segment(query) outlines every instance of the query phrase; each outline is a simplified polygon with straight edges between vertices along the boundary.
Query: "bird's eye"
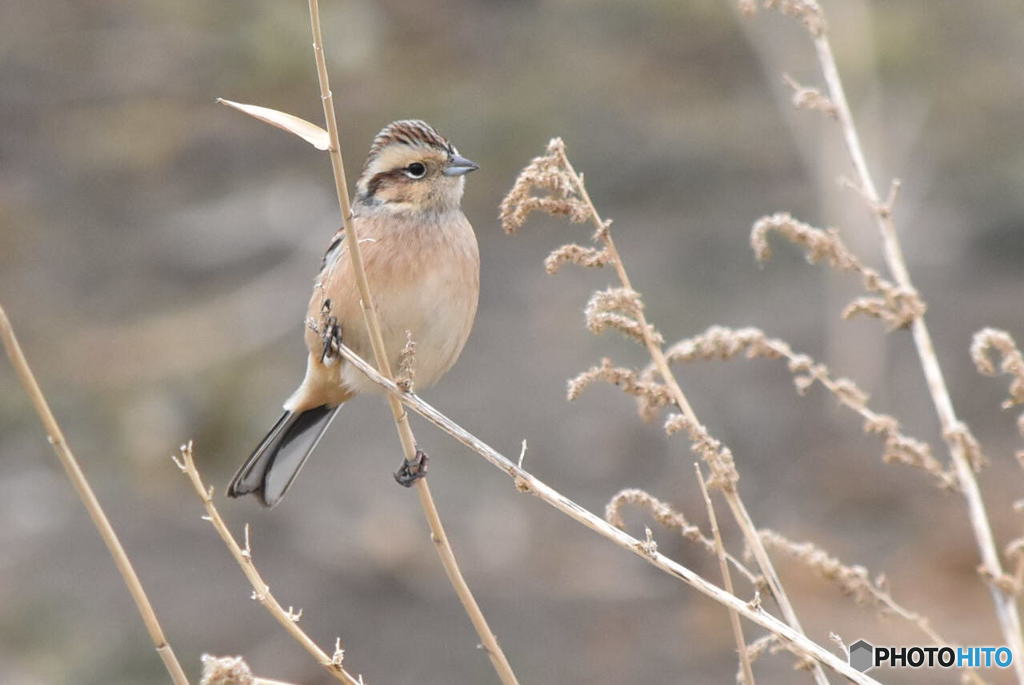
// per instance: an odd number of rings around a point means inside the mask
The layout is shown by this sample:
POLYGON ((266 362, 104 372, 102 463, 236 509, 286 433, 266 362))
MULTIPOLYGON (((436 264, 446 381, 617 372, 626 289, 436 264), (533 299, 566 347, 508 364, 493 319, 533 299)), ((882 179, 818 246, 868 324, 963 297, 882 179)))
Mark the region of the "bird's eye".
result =
POLYGON ((415 162, 406 167, 405 173, 409 178, 416 179, 420 179, 424 177, 426 173, 426 167, 423 163, 415 162))

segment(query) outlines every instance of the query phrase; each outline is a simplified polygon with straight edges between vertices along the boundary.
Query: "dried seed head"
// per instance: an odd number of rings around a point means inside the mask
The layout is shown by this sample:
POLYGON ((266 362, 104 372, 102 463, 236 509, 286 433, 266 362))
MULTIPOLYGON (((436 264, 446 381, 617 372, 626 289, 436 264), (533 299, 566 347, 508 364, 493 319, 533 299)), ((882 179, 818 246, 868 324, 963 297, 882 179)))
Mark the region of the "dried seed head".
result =
POLYGON ((396 376, 396 384, 403 392, 412 392, 414 388, 416 369, 416 343, 413 338, 411 331, 406 330, 406 334, 407 340, 400 353, 398 361, 398 372, 396 376))
POLYGON ((614 367, 609 358, 603 358, 600 366, 592 367, 568 382, 567 398, 571 401, 577 399, 587 387, 598 381, 604 381, 619 387, 628 394, 639 397, 644 397, 647 402, 659 407, 668 405, 672 402, 671 395, 663 384, 642 381, 637 378, 635 371, 620 367, 614 367))
POLYGON ((670 435, 680 431, 686 431, 692 443, 691 449, 703 459, 709 466, 711 470, 711 477, 707 482, 708 488, 720 488, 726 490, 733 490, 738 482, 739 477, 732 454, 728 447, 712 436, 703 425, 694 423, 681 414, 672 414, 666 419, 665 430, 670 435))
POLYGON ((948 430, 944 431, 943 436, 946 440, 959 446, 968 462, 975 472, 979 472, 987 462, 980 445, 978 441, 965 423, 959 422, 948 430))
POLYGON ((242 657, 216 657, 205 654, 201 657, 203 670, 200 685, 252 685, 254 679, 250 669, 242 657))
MULTIPOLYGON (((885 448, 882 459, 888 463, 896 462, 921 468, 935 477, 938 484, 944 488, 955 488, 956 478, 933 457, 928 444, 902 434, 899 422, 893 417, 875 412, 867 406, 869 396, 848 378, 833 378, 827 366, 816 362, 809 356, 797 353, 783 340, 767 337, 763 331, 752 327, 737 329, 713 326, 701 334, 675 343, 665 351, 668 363, 719 360, 726 361, 742 356, 747 359, 785 359, 798 393, 803 395, 816 383, 834 396, 842 405, 859 414, 864 420, 864 431, 883 436, 885 448)), ((665 429, 670 434, 688 428, 682 416, 674 415, 665 422, 665 429)), ((641 381, 651 382, 657 373, 650 364, 640 375, 641 381)), ((641 413, 647 409, 641 404, 641 413)))
POLYGON ((845 595, 852 597, 857 604, 868 604, 882 615, 895 615, 913 624, 932 641, 937 644, 949 644, 933 630, 927 618, 898 604, 891 595, 884 574, 879 574, 873 580, 865 567, 857 565, 847 565, 812 543, 797 543, 772 530, 760 530, 759 535, 766 548, 782 552, 816 573, 825 580, 836 584, 845 595))
POLYGON ((602 267, 610 263, 611 258, 606 249, 589 248, 576 244, 568 244, 560 247, 549 254, 545 261, 545 269, 548 274, 555 274, 560 268, 562 264, 569 262, 585 267, 602 267))
POLYGON ((796 108, 820 111, 834 119, 837 118, 837 109, 831 99, 816 88, 803 86, 787 74, 783 74, 783 78, 787 85, 793 89, 792 103, 796 108))
POLYGON ((814 37, 818 37, 824 34, 826 30, 826 24, 824 13, 817 0, 763 0, 763 6, 767 9, 774 9, 785 15, 797 18, 814 37))
MULTIPOLYGON (((627 288, 610 288, 593 294, 584 312, 588 330, 597 335, 610 327, 641 344, 645 343, 645 327, 639 320, 643 307, 639 294, 627 288)), ((647 324, 647 333, 658 344, 663 343, 663 338, 653 327, 647 324)))
POLYGON ((899 287, 881 276, 877 271, 864 265, 842 242, 836 229, 822 230, 796 220, 785 212, 760 218, 754 225, 751 234, 751 245, 758 260, 764 263, 772 254, 767 235, 774 231, 804 248, 807 260, 811 263, 825 262, 833 268, 843 271, 858 273, 866 290, 878 296, 858 298, 841 313, 844 319, 860 314, 878 317, 887 322, 890 330, 906 327, 925 313, 925 304, 915 291, 899 287))
POLYGON ((499 216, 503 229, 508 233, 514 233, 524 224, 529 214, 534 211, 542 211, 548 214, 566 216, 573 222, 581 223, 589 219, 589 210, 580 198, 571 175, 564 164, 564 144, 560 138, 554 138, 549 144, 545 155, 535 158, 521 171, 512 188, 501 203, 499 216), (536 195, 534 191, 543 191, 547 195, 536 195))
POLYGON ((1010 334, 1005 331, 986 327, 974 334, 970 350, 971 356, 979 373, 990 376, 997 375, 996 367, 991 358, 991 353, 994 349, 1001 356, 998 372, 1011 376, 1008 399, 1003 403, 1004 409, 1024 403, 1024 357, 1010 334))

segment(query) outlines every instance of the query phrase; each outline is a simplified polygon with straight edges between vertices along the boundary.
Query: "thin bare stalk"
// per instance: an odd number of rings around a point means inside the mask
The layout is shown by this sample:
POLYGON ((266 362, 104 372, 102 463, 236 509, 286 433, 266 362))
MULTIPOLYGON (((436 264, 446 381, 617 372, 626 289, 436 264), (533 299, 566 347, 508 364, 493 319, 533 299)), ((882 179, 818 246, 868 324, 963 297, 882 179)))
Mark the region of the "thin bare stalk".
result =
MULTIPOLYGON (((389 379, 395 378, 387 356, 378 315, 362 260, 360 241, 351 214, 351 208, 342 157, 338 128, 324 52, 317 0, 308 0, 314 53, 330 146, 329 152, 342 219, 347 238, 347 252, 352 262, 360 295, 363 312, 375 360, 382 374, 389 379)), ((431 533, 431 537, 446 573, 501 681, 506 685, 517 685, 518 681, 461 572, 432 497, 426 477, 416 481, 418 497, 431 533)), ((410 426, 407 415, 396 393, 388 393, 388 400, 406 461, 410 463, 415 462, 417 451, 415 438, 410 426)))
POLYGON ((401 402, 454 439, 478 454, 491 464, 511 477, 518 491, 531 494, 611 542, 643 559, 656 568, 678 579, 708 597, 777 635, 797 651, 830 668, 853 682, 864 685, 878 685, 878 681, 851 668, 844 660, 761 608, 758 602, 746 602, 713 584, 686 567, 658 552, 648 542, 638 539, 619 529, 556 490, 516 464, 422 399, 414 393, 399 393, 395 382, 385 377, 366 361, 342 343, 338 350, 345 359, 383 389, 398 396, 401 402))
POLYGON ((188 685, 188 680, 161 628, 154 610, 134 569, 117 535, 68 445, 62 431, 51 410, 29 366, 4 309, 0 305, 0 333, 5 349, 22 385, 43 425, 50 443, 113 559, 118 570, 134 601, 156 650, 175 685, 188 685))
MULTIPOLYGON (((736 488, 728 485, 721 489, 733 515, 744 536, 787 623, 802 634, 803 629, 754 524, 736 488)), ((634 314, 643 337, 644 344, 659 374, 686 420, 693 426, 702 426, 672 371, 659 341, 655 339, 641 308, 634 314)), ((581 198, 586 206, 599 238, 603 243, 623 287, 634 291, 621 258, 605 221, 601 218, 580 176, 575 170, 562 146, 559 150, 562 163, 572 179, 581 198)), ((815 664, 813 674, 817 685, 826 685, 828 681, 820 666, 815 664)))
MULTIPOLYGON (((707 510, 717 556, 723 578, 724 589, 729 593, 735 595, 724 546, 718 526, 716 514, 699 464, 694 464, 697 479, 707 510)), ((730 609, 729 613, 732 630, 736 641, 744 685, 755 685, 754 678, 740 619, 735 610, 730 609)))
MULTIPOLYGON (((911 323, 912 334, 927 384, 955 469, 981 558, 984 575, 989 579, 1002 578, 1003 570, 983 499, 965 447, 964 433, 966 429, 957 416, 936 354, 928 327, 922 314, 911 323)), ((897 284, 904 289, 914 290, 892 215, 892 207, 881 198, 867 165, 860 138, 851 112, 829 40, 824 31, 813 38, 823 77, 834 105, 846 146, 862 192, 869 205, 881 236, 885 261, 897 284)), ((1015 654, 1024 654, 1024 645, 1018 608, 1014 597, 1005 593, 996 584, 989 582, 989 588, 1004 638, 1015 654)), ((1015 659, 1013 665, 1018 682, 1024 683, 1024 659, 1015 659)))
POLYGON ((297 624, 302 611, 294 612, 292 608, 285 610, 273 595, 252 561, 248 524, 245 529, 245 548, 241 547, 235 539, 213 503, 213 489, 205 486, 194 462, 191 442, 181 447, 181 459, 175 461, 181 471, 187 475, 206 511, 205 519, 211 523, 241 568, 253 588, 253 596, 317 662, 337 680, 348 685, 361 685, 361 679, 354 678, 343 668, 340 649, 331 657, 315 643, 297 624))

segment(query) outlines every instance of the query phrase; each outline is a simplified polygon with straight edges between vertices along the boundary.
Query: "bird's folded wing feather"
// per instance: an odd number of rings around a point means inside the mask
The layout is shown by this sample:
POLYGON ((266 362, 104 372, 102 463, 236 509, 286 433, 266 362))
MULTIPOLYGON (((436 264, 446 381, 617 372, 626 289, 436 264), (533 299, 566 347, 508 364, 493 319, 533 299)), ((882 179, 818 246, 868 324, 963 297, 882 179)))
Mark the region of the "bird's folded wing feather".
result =
POLYGON ((333 237, 325 252, 321 262, 321 272, 330 264, 336 262, 343 252, 344 230, 343 228, 337 231, 333 237))

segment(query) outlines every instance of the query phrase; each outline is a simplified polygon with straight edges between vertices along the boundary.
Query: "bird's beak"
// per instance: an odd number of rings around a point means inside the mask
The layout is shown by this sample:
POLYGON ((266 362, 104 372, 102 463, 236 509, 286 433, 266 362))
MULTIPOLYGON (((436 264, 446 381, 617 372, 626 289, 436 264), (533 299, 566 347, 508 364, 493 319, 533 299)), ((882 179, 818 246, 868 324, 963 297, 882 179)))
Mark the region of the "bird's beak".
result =
POLYGON ((468 159, 456 154, 450 158, 442 173, 446 176, 461 176, 479 169, 479 165, 468 159))

